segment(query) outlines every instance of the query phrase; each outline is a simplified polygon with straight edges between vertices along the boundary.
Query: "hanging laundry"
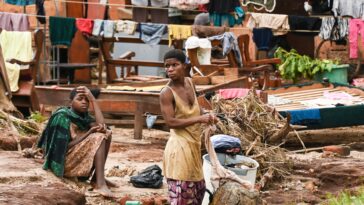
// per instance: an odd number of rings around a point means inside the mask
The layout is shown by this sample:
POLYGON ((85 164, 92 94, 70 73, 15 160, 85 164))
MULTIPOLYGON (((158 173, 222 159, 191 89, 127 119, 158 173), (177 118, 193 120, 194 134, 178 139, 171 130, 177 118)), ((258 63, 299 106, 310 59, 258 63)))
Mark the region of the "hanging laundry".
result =
POLYGON ((334 0, 333 3, 332 10, 334 14, 334 16, 350 16, 354 18, 360 18, 364 20, 364 0, 334 0))
POLYGON ((163 35, 167 33, 167 26, 164 24, 143 23, 142 23, 139 24, 140 39, 141 39, 147 44, 152 45, 158 45, 163 35))
POLYGON ((239 0, 223 0, 225 1, 219 0, 211 0, 208 8, 210 15, 211 13, 222 14, 229 14, 230 12, 234 12, 234 11, 236 7, 240 7, 240 3, 239 0))
POLYGON ((83 35, 90 36, 92 34, 93 26, 93 20, 91 19, 77 18, 76 21, 76 26, 78 30, 82 32, 83 35))
POLYGON ((354 59, 358 58, 358 38, 360 33, 360 36, 364 36, 364 21, 360 19, 351 19, 349 22, 349 37, 350 49, 350 53, 349 57, 354 59))
POLYGON ((99 19, 95 19, 94 22, 92 33, 93 36, 97 36, 101 35, 101 34, 103 31, 103 20, 99 19))
POLYGON ((0 28, 4 29, 8 31, 29 31, 29 20, 27 15, 25 14, 12 13, 0 12, 0 28))
POLYGON ((326 40, 333 40, 335 41, 343 39, 348 35, 349 31, 349 20, 348 18, 336 17, 338 18, 330 17, 323 17, 319 35, 321 39, 326 40))
POLYGON ((14 5, 21 6, 33 5, 35 4, 35 0, 5 0, 5 3, 14 5))
POLYGON ((103 36, 106 38, 110 38, 114 36, 115 25, 115 21, 111 20, 104 20, 103 25, 103 36))
POLYGON ((46 15, 44 7, 44 0, 36 0, 36 5, 37 17, 36 17, 39 22, 39 23, 44 24, 46 23, 46 19, 45 15, 46 15))
MULTIPOLYGON (((156 7, 160 8, 168 6, 168 0, 150 0, 150 4, 152 7, 156 7)), ((133 0, 131 1, 132 5, 136 6, 140 6, 144 7, 148 6, 148 0, 133 0)))
POLYGON ((49 19, 49 28, 50 38, 52 45, 67 45, 67 46, 71 45, 72 40, 76 32, 75 18, 71 18, 59 17, 51 16, 49 19))
POLYGON ((184 40, 191 36, 192 36, 192 26, 186 25, 168 25, 169 41, 169 46, 173 45, 172 44, 172 40, 184 40))
POLYGON ((242 4, 243 6, 254 5, 254 8, 260 11, 261 10, 263 9, 268 12, 273 12, 275 8, 276 4, 276 0, 242 0, 242 4))
POLYGON ((236 7, 235 10, 235 12, 232 12, 228 14, 219 14, 215 12, 214 13, 210 13, 210 19, 214 26, 225 26, 234 27, 234 25, 238 25, 242 24, 244 16, 244 12, 241 7, 236 7))
POLYGON ((134 34, 137 27, 137 23, 133 21, 125 20, 118 20, 116 23, 116 31, 119 32, 123 32, 129 35, 133 35, 134 34))
POLYGON ((321 18, 313 17, 299 16, 293 15, 289 15, 288 17, 289 21, 289 25, 291 30, 319 30, 322 24, 322 22, 321 18))
POLYGON ((198 37, 200 38, 204 38, 213 36, 220 35, 224 33, 229 31, 231 29, 228 27, 221 27, 207 26, 193 25, 192 27, 192 31, 193 35, 198 37))
POLYGON ((167 7, 169 3, 169 2, 168 0, 151 0, 151 6, 154 7, 160 7, 158 8, 167 7))
POLYGON ((0 12, 0 28, 8 31, 12 31, 13 30, 11 20, 11 15, 13 14, 9 13, 0 12))
POLYGON ((29 31, 29 20, 27 15, 25 14, 12 14, 11 16, 11 20, 13 31, 29 31))
POLYGON ((305 4, 307 8, 307 10, 305 9, 307 11, 312 10, 313 14, 321 14, 332 10, 333 4, 333 0, 318 0, 314 1, 310 1, 310 4, 309 4, 305 2, 305 4), (311 8, 308 7, 312 6, 311 7, 311 8))
POLYGON ((211 1, 207 0, 170 0, 170 7, 174 7, 183 10, 192 10, 198 8, 199 5, 207 4, 211 1))
POLYGON ((235 36, 232 32, 225 32, 224 34, 216 36, 213 36, 208 38, 210 41, 215 40, 219 40, 223 46, 223 56, 225 57, 229 52, 233 51, 235 55, 236 61, 237 62, 239 67, 243 66, 242 65, 242 63, 240 51, 238 45, 237 40, 235 36))
POLYGON ((254 28, 253 31, 253 39, 259 51, 260 50, 269 50, 273 36, 272 30, 269 28, 254 28))
POLYGON ((7 31, 3 30, 0 35, 0 43, 2 50, 3 55, 5 62, 5 65, 10 85, 11 92, 15 92, 19 89, 18 84, 19 77, 21 69, 26 69, 30 66, 21 66, 17 64, 13 64, 6 62, 8 60, 14 58, 22 61, 27 62, 31 61, 33 57, 32 44, 32 36, 31 32, 7 31))
POLYGON ((228 26, 232 27, 236 24, 241 24, 244 14, 243 10, 241 9, 239 0, 227 0, 223 1, 219 0, 211 0, 209 5, 208 10, 210 14, 210 20, 213 25, 218 26, 228 26))
POLYGON ((206 38, 199 38, 195 36, 192 36, 188 38, 185 43, 185 47, 188 53, 188 49, 192 49, 197 48, 197 55, 198 61, 199 63, 204 65, 207 64, 211 64, 211 47, 212 49, 211 42, 206 38))
POLYGON ((290 29, 288 19, 288 15, 271 14, 257 13, 251 13, 251 15, 246 26, 252 29, 255 28, 263 28, 263 27, 272 29, 274 35, 283 35, 287 33, 290 29))

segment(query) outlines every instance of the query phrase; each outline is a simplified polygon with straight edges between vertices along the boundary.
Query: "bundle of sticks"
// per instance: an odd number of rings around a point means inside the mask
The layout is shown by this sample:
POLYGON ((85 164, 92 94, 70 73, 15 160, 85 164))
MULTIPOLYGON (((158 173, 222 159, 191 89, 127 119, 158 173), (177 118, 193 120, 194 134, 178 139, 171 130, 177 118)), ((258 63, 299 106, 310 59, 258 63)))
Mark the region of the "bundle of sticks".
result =
POLYGON ((257 95, 254 89, 250 89, 248 95, 242 98, 224 99, 219 95, 215 95, 211 100, 213 112, 218 116, 219 120, 216 125, 217 129, 211 134, 225 134, 237 137, 241 140, 241 145, 245 156, 248 156, 256 160, 260 165, 257 176, 259 181, 255 188, 262 189, 270 179, 282 177, 289 175, 292 163, 286 156, 285 150, 279 147, 284 143, 284 140, 287 135, 292 129, 289 123, 290 117, 284 118, 274 109, 263 103, 257 95))

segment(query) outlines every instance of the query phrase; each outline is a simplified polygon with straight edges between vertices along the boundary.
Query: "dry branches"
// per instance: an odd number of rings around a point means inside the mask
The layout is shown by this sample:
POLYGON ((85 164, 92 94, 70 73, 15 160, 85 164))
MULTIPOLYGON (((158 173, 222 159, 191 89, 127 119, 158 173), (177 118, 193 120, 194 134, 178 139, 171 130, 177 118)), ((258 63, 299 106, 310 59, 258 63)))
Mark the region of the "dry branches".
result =
POLYGON ((281 116, 272 108, 262 102, 255 92, 255 90, 250 90, 247 96, 243 98, 236 98, 229 100, 224 99, 217 95, 213 97, 212 102, 213 111, 220 119, 216 125, 217 129, 214 134, 225 134, 237 137, 241 140, 243 150, 245 150, 245 155, 257 160, 260 165, 258 172, 258 179, 263 180, 260 187, 263 188, 267 183, 267 177, 262 177, 269 175, 269 179, 274 178, 281 177, 289 174, 290 167, 291 163, 287 158, 283 149, 279 147, 281 145, 273 146, 267 143, 281 143, 292 128, 289 126, 289 118, 285 119, 281 116))

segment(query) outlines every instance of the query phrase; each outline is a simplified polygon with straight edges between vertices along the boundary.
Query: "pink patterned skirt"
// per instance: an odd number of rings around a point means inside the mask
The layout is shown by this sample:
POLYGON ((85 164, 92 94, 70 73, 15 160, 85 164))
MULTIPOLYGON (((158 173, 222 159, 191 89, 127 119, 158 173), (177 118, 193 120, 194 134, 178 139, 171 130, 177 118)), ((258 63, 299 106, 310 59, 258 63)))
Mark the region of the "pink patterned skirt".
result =
POLYGON ((169 179, 167 179, 168 189, 170 201, 171 205, 201 205, 203 200, 206 188, 205 185, 205 181, 203 180, 195 182, 189 181, 184 181, 169 179))

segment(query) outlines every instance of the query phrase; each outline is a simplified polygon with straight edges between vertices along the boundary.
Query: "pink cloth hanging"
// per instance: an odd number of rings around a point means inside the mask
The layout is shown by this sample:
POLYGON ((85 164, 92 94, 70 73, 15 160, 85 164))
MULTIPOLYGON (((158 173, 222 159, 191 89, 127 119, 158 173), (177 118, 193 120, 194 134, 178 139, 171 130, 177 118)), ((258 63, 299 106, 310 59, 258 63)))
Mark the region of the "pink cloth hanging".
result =
POLYGON ((358 40, 359 34, 362 36, 364 36, 364 21, 360 19, 351 19, 349 22, 349 36, 350 54, 350 58, 354 59, 358 58, 358 40))
MULTIPOLYGON (((244 97, 248 94, 249 90, 250 89, 242 88, 232 88, 228 89, 220 89, 217 93, 225 99, 228 99, 244 97)), ((257 94, 260 94, 260 91, 256 90, 257 94)))
POLYGON ((78 30, 82 32, 82 34, 86 35, 90 35, 92 34, 93 26, 94 23, 92 19, 77 18, 76 21, 76 26, 78 30))

